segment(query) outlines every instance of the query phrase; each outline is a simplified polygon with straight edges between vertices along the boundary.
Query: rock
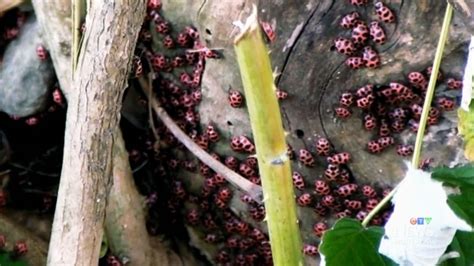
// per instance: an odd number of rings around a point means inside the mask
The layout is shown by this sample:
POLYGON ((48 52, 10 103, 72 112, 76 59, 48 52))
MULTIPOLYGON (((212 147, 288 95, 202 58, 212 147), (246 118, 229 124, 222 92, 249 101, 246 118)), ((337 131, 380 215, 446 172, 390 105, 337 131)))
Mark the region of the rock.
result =
POLYGON ((50 90, 54 84, 55 80, 54 70, 50 60, 40 61, 36 54, 36 49, 41 43, 36 18, 31 16, 21 30, 20 36, 15 40, 10 43, 4 55, 3 63, 0 67, 0 110, 9 114, 21 117, 29 116, 41 111, 45 108, 48 98, 50 90))

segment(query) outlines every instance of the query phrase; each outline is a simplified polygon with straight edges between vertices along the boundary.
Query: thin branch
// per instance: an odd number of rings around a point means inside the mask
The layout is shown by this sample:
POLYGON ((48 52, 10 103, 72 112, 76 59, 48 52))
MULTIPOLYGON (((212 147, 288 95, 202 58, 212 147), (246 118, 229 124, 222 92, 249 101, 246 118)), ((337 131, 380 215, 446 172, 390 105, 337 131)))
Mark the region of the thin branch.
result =
MULTIPOLYGON (((246 193, 254 200, 259 203, 262 203, 263 199, 261 187, 251 182, 233 171, 220 162, 215 159, 199 146, 177 126, 173 120, 159 104, 155 98, 152 97, 147 100, 149 100, 156 114, 172 134, 192 153, 202 162, 204 163, 217 173, 222 175, 226 180, 234 185, 239 189, 246 193)), ((140 85, 147 91, 149 91, 148 84, 143 78, 140 78, 140 85)))

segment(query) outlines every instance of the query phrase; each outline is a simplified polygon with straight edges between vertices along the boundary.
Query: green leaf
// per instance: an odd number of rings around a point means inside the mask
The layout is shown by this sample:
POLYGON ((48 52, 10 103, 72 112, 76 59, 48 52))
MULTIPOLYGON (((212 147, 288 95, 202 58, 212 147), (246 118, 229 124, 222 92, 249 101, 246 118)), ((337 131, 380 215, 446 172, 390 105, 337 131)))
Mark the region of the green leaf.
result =
POLYGON ((453 211, 461 218, 471 225, 474 225, 474 198, 472 197, 474 194, 474 188, 468 187, 468 188, 462 186, 460 194, 452 194, 448 196, 448 204, 453 211))
POLYGON ((453 168, 442 167, 434 169, 432 174, 432 178, 441 181, 445 182, 452 185, 459 186, 467 186, 474 187, 474 165, 470 164, 462 166, 453 168))
POLYGON ((0 250, 0 266, 27 266, 28 264, 22 259, 12 259, 9 253, 7 252, 1 252, 0 250))
POLYGON ((347 265, 355 266, 372 265, 393 265, 388 258, 383 258, 378 252, 380 241, 384 231, 382 227, 372 227, 364 228, 359 221, 353 219, 343 218, 336 222, 333 228, 324 234, 320 248, 320 252, 325 256, 326 261, 326 265, 330 266, 347 265))
POLYGON ((457 258, 449 259, 441 263, 440 266, 457 266, 474 265, 474 232, 466 232, 458 231, 454 237, 452 242, 448 248, 447 252, 455 251, 459 253, 459 257, 457 258))

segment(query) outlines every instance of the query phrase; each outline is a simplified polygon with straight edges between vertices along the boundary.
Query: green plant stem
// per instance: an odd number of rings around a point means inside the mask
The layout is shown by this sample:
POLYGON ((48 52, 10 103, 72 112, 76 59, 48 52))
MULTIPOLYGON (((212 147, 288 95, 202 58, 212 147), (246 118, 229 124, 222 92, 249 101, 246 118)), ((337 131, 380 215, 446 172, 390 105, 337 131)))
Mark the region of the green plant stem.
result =
MULTIPOLYGON (((446 10, 438 43, 433 64, 432 71, 426 93, 423 109, 420 120, 412 160, 412 164, 414 168, 419 168, 421 151, 424 134, 426 127, 428 116, 430 110, 440 66, 441 61, 445 45, 447 40, 453 9, 451 5, 447 2, 446 10)), ((384 206, 388 202, 389 202, 395 193, 398 187, 397 186, 385 197, 381 200, 377 206, 371 211, 368 214, 362 222, 363 227, 367 226, 370 221, 384 206)))
POLYGON ((420 163, 421 152, 423 141, 424 134, 426 127, 428 115, 430 110, 435 88, 436 83, 443 54, 448 35, 450 22, 452 17, 453 9, 451 5, 448 2, 447 5, 442 27, 438 44, 432 68, 432 72, 430 78, 421 116, 415 144, 414 151, 412 159, 412 165, 414 168, 418 168, 420 163))
POLYGON ((242 32, 236 39, 234 44, 245 92, 246 101, 251 123, 253 135, 255 142, 264 196, 264 202, 274 265, 281 266, 303 265, 303 259, 301 245, 301 239, 297 220, 295 198, 292 183, 289 158, 286 154, 287 147, 278 103, 274 89, 273 76, 268 51, 264 43, 257 18, 256 8, 242 28, 242 32))

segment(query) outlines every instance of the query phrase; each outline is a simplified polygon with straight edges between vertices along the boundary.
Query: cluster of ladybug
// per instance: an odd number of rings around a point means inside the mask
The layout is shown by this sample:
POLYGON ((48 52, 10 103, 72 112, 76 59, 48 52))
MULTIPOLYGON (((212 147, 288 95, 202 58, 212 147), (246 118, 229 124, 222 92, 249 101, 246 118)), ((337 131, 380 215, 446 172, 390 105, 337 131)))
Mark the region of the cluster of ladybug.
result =
MULTIPOLYGON (((295 171, 293 174, 293 183, 296 189, 302 192, 297 199, 297 204, 303 207, 313 207, 315 212, 322 218, 327 216, 331 211, 336 218, 354 217, 362 221, 368 213, 377 205, 380 199, 389 193, 390 189, 383 189, 375 188, 369 185, 358 185, 352 176, 347 165, 351 160, 351 155, 347 152, 336 152, 331 145, 328 139, 324 138, 319 138, 315 143, 315 150, 318 156, 324 157, 327 163, 323 175, 316 179, 314 183, 314 188, 309 193, 305 189, 305 181, 303 175, 295 171)), ((301 163, 308 167, 313 167, 315 163, 315 159, 310 151, 306 149, 300 149, 298 153, 298 158, 301 163)), ((313 225, 313 231, 317 237, 321 237, 324 232, 329 227, 326 223, 321 221, 313 225)), ((390 210, 386 210, 383 214, 377 216, 370 222, 375 225, 380 225, 386 221, 390 214, 390 210)))
MULTIPOLYGON (((375 12, 379 21, 373 21, 368 24, 362 20, 360 13, 354 11, 343 16, 338 24, 345 29, 351 29, 351 38, 340 37, 335 40, 333 48, 335 48, 341 54, 348 56, 345 63, 350 69, 359 69, 365 67, 371 69, 379 67, 381 63, 381 60, 379 55, 375 48, 369 44, 369 38, 374 44, 383 45, 386 41, 386 34, 384 29, 382 23, 395 23, 395 16, 391 9, 382 2, 378 1, 374 4, 375 12)), ((350 0, 351 4, 358 7, 366 5, 368 1, 358 0, 350 0)))
MULTIPOLYGON (((18 241, 14 244, 13 249, 10 253, 11 258, 15 259, 20 257, 24 255, 28 252, 28 247, 26 242, 24 241, 18 241)), ((7 245, 7 240, 5 236, 0 234, 0 254, 4 252, 7 245)))
MULTIPOLYGON (((403 132, 407 128, 413 132, 417 132, 422 111, 423 102, 431 73, 431 67, 422 72, 410 72, 407 77, 408 81, 408 85, 397 82, 391 82, 387 85, 376 86, 372 84, 368 84, 359 88, 354 91, 346 91, 341 94, 339 102, 339 106, 335 108, 335 115, 343 119, 350 117, 352 113, 351 107, 355 106, 362 111, 362 121, 364 129, 371 132, 375 132, 376 137, 368 142, 366 148, 368 152, 376 154, 395 144, 394 134, 403 132)), ((453 111, 456 105, 455 99, 445 96, 436 96, 434 103, 429 110, 427 124, 429 126, 438 124, 440 120, 442 111, 453 111)), ((444 80, 443 74, 439 71, 438 82, 445 81, 445 86, 447 90, 460 90, 462 87, 462 81, 451 78, 444 80)), ((413 145, 409 144, 399 144, 396 148, 397 154, 401 156, 410 156, 413 151, 413 145)))
MULTIPOLYGON (((17 9, 14 9, 5 13, 0 19, 0 66, 2 62, 3 55, 8 44, 13 40, 18 37, 22 26, 24 25, 29 13, 27 12, 23 12, 17 9)), ((62 93, 58 86, 56 85, 52 93, 52 102, 45 113, 44 112, 26 117, 10 116, 14 120, 21 121, 31 126, 37 125, 47 114, 58 110, 65 107, 65 101, 62 93)), ((49 55, 44 46, 38 45, 36 48, 36 53, 39 61, 44 61, 49 60, 49 55)))

